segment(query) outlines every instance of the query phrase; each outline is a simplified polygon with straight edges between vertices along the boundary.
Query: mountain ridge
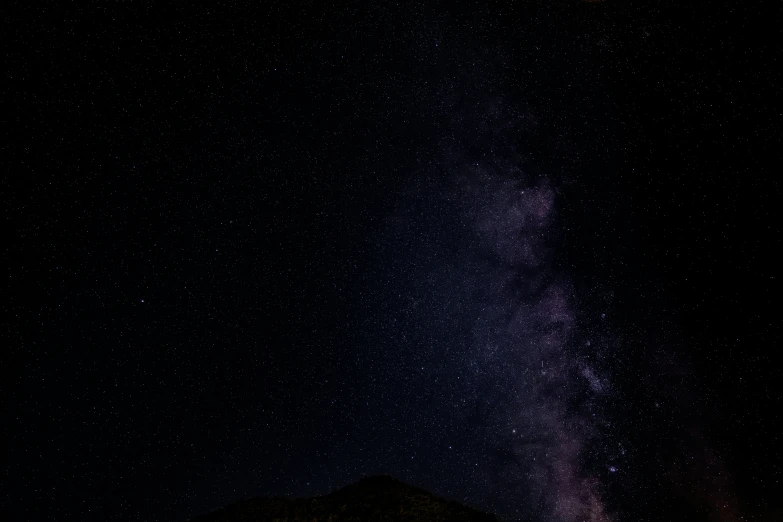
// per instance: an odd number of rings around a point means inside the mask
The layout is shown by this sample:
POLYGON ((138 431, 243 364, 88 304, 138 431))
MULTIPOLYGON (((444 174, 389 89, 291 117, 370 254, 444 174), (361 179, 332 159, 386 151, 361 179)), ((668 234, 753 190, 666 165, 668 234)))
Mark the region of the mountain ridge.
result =
POLYGON ((308 522, 440 521, 479 522, 498 522, 495 516, 435 495, 421 488, 409 485, 388 475, 375 475, 363 478, 325 495, 306 498, 260 497, 243 500, 208 514, 194 518, 189 522, 265 522, 269 521, 308 522))

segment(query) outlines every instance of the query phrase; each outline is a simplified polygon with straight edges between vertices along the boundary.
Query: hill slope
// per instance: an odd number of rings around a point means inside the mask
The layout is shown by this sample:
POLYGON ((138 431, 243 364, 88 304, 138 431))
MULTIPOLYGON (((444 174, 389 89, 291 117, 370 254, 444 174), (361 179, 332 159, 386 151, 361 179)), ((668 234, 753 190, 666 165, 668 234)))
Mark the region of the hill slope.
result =
POLYGON ((498 520, 493 516, 435 496, 424 490, 410 486, 387 476, 375 476, 366 478, 327 495, 319 497, 298 499, 274 498, 259 498, 243 501, 208 515, 193 520, 193 522, 280 521, 334 522, 407 521, 435 521, 494 522, 498 520))

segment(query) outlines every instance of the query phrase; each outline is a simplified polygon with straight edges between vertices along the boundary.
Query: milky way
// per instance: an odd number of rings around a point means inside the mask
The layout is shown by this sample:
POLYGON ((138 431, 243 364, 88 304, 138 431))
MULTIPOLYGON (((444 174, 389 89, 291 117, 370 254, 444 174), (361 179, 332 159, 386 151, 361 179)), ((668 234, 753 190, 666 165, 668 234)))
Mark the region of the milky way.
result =
MULTIPOLYGON (((438 405, 431 408, 434 425, 460 431, 461 436, 442 435, 447 441, 458 438, 469 457, 457 456, 444 468, 450 473, 435 487, 510 519, 564 522, 623 520, 616 507, 640 480, 634 460, 639 450, 615 420, 623 413, 624 392, 612 382, 631 356, 611 320, 611 283, 588 276, 590 295, 578 295, 571 273, 585 268, 564 265, 562 251, 567 245, 568 218, 560 209, 590 187, 564 191, 567 176, 555 170, 572 151, 556 148, 544 169, 533 158, 540 153, 527 143, 540 119, 520 102, 504 96, 503 53, 464 52, 451 58, 470 65, 431 89, 436 109, 427 114, 441 134, 437 152, 427 158, 400 195, 391 223, 390 259, 405 259, 402 292, 415 295, 416 306, 406 310, 406 322, 395 325, 413 336, 415 356, 427 360, 433 377, 427 384, 438 405)), ((672 375, 690 372, 673 349, 661 346, 660 353, 641 363, 645 368, 637 387, 660 388, 659 382, 672 382, 672 375), (655 369, 654 357, 671 361, 668 368, 655 369)), ((732 520, 728 485, 701 495, 719 519, 732 520)), ((686 440, 700 440, 698 421, 692 421, 687 435, 676 423, 660 433, 686 440)), ((695 462, 713 461, 688 450, 683 467, 693 470, 695 462)), ((694 412, 681 395, 671 400, 678 410, 694 412)), ((665 450, 656 449, 658 463, 667 475, 665 450)), ((401 472, 416 481, 417 473, 401 472)))
MULTIPOLYGON (((552 226, 555 198, 553 190, 542 181, 531 186, 522 179, 495 179, 480 171, 468 196, 474 203, 473 225, 498 272, 486 284, 496 289, 485 296, 487 301, 496 303, 495 316, 489 319, 495 326, 487 343, 504 347, 501 354, 495 352, 482 362, 499 382, 503 382, 508 394, 503 409, 495 412, 500 425, 507 431, 511 427, 511 435, 494 434, 499 440, 506 439, 511 460, 500 466, 512 481, 524 483, 534 505, 540 505, 553 513, 558 520, 606 520, 595 479, 583 473, 579 464, 586 441, 595 429, 595 418, 583 407, 574 410, 571 406, 576 401, 584 401, 585 388, 574 381, 581 374, 597 380, 591 367, 571 352, 575 325, 572 291, 567 281, 551 267, 546 246, 548 229, 552 226)), ((475 346, 478 358, 483 358, 487 346, 483 343, 475 346)))
POLYGON ((467 308, 470 340, 456 363, 458 373, 468 370, 460 395, 471 400, 465 407, 479 412, 471 428, 486 442, 485 454, 480 457, 486 494, 494 490, 504 493, 491 499, 504 514, 519 515, 544 514, 552 520, 572 521, 581 520, 603 521, 612 519, 604 510, 599 480, 581 468, 586 448, 600 430, 597 405, 607 384, 590 362, 591 348, 585 344, 576 348, 577 328, 572 287, 566 276, 553 267, 552 250, 557 247, 550 230, 557 225, 557 192, 545 177, 525 176, 523 169, 505 174, 478 162, 462 165, 451 162, 443 185, 436 185, 424 196, 434 208, 442 208, 444 198, 457 210, 432 242, 453 242, 455 252, 448 265, 453 274, 436 292, 449 296, 435 314, 447 317, 460 312, 452 306, 467 308))

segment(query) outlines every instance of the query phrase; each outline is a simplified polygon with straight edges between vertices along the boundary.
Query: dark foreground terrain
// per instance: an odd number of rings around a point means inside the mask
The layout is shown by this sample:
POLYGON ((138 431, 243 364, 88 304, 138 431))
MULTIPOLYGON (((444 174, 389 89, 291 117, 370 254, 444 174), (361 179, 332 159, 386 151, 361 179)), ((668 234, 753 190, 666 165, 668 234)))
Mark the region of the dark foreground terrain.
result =
POLYGON ((345 521, 496 521, 495 516, 472 509, 455 502, 439 498, 424 490, 410 486, 387 476, 368 477, 322 497, 293 499, 279 498, 259 498, 243 501, 208 515, 193 520, 193 522, 277 521, 339 522, 345 521))

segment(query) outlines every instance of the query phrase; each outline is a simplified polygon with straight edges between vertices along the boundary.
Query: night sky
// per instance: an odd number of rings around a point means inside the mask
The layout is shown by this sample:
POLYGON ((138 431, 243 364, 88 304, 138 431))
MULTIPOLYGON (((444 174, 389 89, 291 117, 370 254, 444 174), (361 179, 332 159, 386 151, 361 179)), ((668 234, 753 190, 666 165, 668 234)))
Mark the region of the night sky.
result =
POLYGON ((380 472, 509 520, 571 522, 783 520, 783 438, 775 423, 783 410, 780 364, 781 141, 780 30, 771 15, 734 1, 685 6, 670 2, 607 2, 438 2, 422 5, 370 2, 187 5, 145 7, 128 1, 9 9, 1 17, 6 69, 2 86, 4 258, 2 424, 6 444, 1 505, 14 520, 186 520, 246 497, 273 495, 313 496, 380 472))

